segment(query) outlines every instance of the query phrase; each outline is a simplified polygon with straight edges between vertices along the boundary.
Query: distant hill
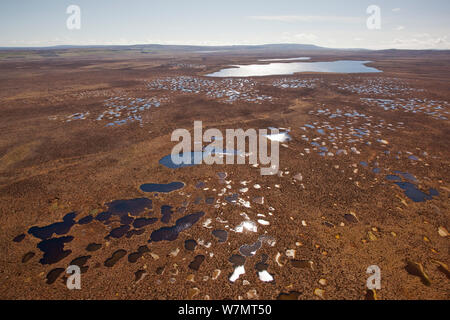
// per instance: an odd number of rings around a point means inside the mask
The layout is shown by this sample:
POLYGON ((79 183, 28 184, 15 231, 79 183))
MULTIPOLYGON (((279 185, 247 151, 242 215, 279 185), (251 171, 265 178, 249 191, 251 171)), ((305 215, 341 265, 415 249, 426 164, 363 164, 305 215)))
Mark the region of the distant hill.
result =
POLYGON ((287 43, 283 44, 246 45, 211 46, 191 45, 174 45, 152 44, 122 45, 66 45, 42 47, 0 47, 0 51, 34 51, 41 55, 41 51, 46 51, 50 55, 52 51, 63 50, 81 50, 86 49, 91 50, 96 49, 101 50, 124 51, 128 50, 144 52, 149 51, 155 52, 162 51, 187 52, 207 52, 211 53, 215 52, 232 51, 261 51, 270 52, 307 51, 340 52, 344 51, 351 52, 358 52, 365 51, 375 53, 393 54, 403 52, 410 52, 411 54, 424 53, 449 52, 450 50, 428 49, 419 50, 407 49, 392 49, 376 50, 357 48, 331 48, 318 46, 310 44, 304 44, 287 43))
POLYGON ((330 49, 314 45, 306 44, 276 44, 254 45, 242 45, 220 46, 209 46, 187 45, 172 45, 150 44, 139 44, 137 45, 78 45, 66 45, 43 47, 0 47, 0 50, 53 50, 76 49, 92 49, 94 48, 124 50, 140 50, 138 49, 155 50, 159 49, 162 50, 191 51, 201 51, 246 50, 262 50, 266 49, 275 50, 328 50, 330 49))

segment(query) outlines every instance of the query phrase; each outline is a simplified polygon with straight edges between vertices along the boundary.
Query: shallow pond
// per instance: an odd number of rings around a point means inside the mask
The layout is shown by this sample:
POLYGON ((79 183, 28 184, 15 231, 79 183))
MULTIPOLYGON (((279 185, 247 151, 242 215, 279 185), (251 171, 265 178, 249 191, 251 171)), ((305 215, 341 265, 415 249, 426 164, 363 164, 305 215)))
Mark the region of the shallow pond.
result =
POLYGON ((302 62, 280 63, 278 62, 266 64, 238 65, 234 65, 206 75, 209 77, 245 77, 260 76, 283 75, 291 75, 300 72, 313 72, 336 73, 377 73, 383 71, 364 65, 371 61, 338 60, 340 61, 324 62, 302 62))

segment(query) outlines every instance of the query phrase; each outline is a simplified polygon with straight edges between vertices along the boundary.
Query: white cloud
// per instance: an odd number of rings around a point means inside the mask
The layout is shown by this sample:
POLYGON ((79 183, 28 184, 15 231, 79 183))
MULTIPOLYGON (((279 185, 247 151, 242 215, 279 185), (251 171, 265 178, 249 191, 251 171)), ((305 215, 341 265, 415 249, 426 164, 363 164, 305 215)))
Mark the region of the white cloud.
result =
POLYGON ((341 16, 324 16, 302 15, 283 15, 281 16, 250 16, 247 18, 254 20, 270 21, 285 22, 327 22, 348 23, 359 23, 365 20, 361 17, 341 16))
POLYGON ((399 49, 450 49, 450 42, 447 38, 447 36, 439 37, 434 37, 427 34, 416 34, 415 36, 408 38, 398 38, 394 39, 391 43, 392 47, 399 49))
POLYGON ((301 33, 299 34, 295 34, 293 37, 298 40, 301 41, 315 41, 319 39, 315 34, 309 33, 301 33))
POLYGON ((403 26, 397 26, 395 29, 395 30, 400 31, 405 29, 405 27, 403 26))
POLYGON ((311 33, 299 33, 297 34, 289 32, 283 32, 281 38, 281 42, 286 43, 295 43, 310 44, 314 44, 319 45, 318 41, 319 37, 315 34, 311 33))

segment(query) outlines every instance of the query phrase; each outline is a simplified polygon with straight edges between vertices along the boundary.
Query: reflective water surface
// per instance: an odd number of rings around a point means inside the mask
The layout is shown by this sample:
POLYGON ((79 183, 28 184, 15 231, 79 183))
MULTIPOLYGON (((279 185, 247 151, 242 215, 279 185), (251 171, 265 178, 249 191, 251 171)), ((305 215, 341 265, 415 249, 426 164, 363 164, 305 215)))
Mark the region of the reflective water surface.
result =
POLYGON ((340 61, 324 62, 302 62, 280 63, 278 62, 266 64, 238 65, 233 65, 216 72, 206 75, 209 77, 245 77, 260 76, 283 75, 291 75, 298 72, 315 72, 338 73, 377 73, 383 71, 364 65, 371 61, 338 60, 340 61))

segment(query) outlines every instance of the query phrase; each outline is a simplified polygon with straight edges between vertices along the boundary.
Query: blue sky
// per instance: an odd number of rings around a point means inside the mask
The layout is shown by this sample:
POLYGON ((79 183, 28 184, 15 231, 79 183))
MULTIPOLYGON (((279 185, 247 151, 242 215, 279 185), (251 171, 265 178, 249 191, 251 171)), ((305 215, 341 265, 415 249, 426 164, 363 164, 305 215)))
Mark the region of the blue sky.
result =
POLYGON ((262 0, 127 0, 1 0, 0 5, 0 46, 45 46, 58 45, 143 44, 147 43, 213 45, 281 43, 302 43, 341 48, 359 48, 382 49, 386 48, 417 49, 450 49, 450 0, 315 0, 278 0, 274 1, 262 0), (66 8, 70 5, 78 5, 81 10, 81 30, 69 30, 66 26, 67 15, 66 8), (381 30, 369 30, 366 25, 366 21, 369 16, 365 11, 369 5, 378 5, 381 10, 381 30))

